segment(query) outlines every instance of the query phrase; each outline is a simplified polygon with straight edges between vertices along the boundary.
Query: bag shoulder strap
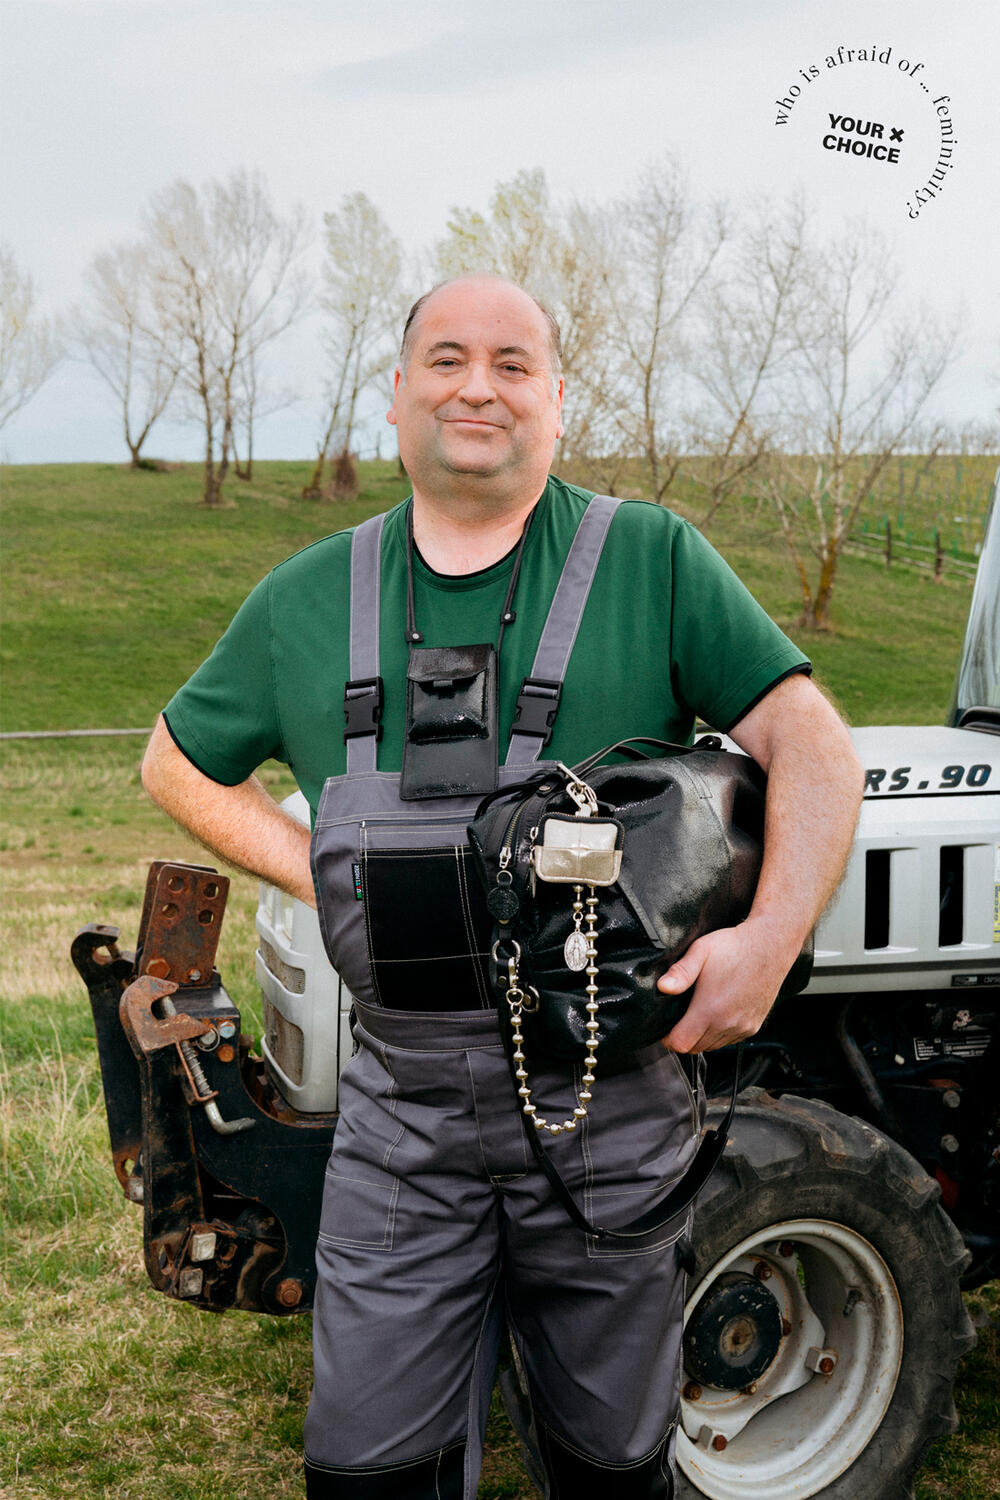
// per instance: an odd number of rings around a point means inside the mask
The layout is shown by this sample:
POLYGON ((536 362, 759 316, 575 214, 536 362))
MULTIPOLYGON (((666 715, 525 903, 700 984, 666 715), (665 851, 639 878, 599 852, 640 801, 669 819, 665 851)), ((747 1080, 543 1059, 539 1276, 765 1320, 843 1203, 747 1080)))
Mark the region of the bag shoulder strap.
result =
MULTIPOLYGON (((576 1227, 600 1241, 628 1243, 663 1227, 688 1209, 708 1180, 723 1154, 734 1115, 739 1089, 743 1042, 737 1047, 732 1088, 725 1113, 717 1126, 706 1131, 700 1141, 696 1154, 684 1175, 665 1196, 644 1213, 618 1229, 612 1230, 596 1225, 586 1218, 540 1141, 539 1132, 530 1121, 524 1127, 533 1153, 560 1204, 576 1227)), ((519 1083, 511 1044, 506 1042, 508 1057, 516 1088, 519 1083)))
POLYGON ((523 680, 517 703, 517 710, 505 764, 512 765, 528 764, 537 760, 543 746, 550 740, 566 672, 612 519, 622 500, 610 496, 594 495, 588 504, 567 554, 539 640, 530 674, 523 680))

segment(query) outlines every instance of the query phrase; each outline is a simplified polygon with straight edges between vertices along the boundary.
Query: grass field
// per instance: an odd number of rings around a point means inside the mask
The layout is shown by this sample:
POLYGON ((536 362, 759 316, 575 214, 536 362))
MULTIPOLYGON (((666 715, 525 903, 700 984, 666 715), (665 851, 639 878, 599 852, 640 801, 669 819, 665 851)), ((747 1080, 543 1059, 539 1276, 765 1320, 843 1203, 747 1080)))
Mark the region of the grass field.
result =
MULTIPOLYGON (((4 742, 0 770, 5 937, 0 974, 0 1360, 6 1391, 0 1434, 0 1494, 35 1500, 95 1500, 109 1494, 129 1500, 264 1500, 302 1496, 299 1440, 310 1375, 308 1318, 210 1317, 154 1294, 141 1270, 141 1213, 123 1199, 112 1172, 85 991, 69 962, 69 941, 86 921, 117 923, 127 947, 135 940, 147 864, 154 857, 199 858, 198 849, 147 802, 137 779, 142 739, 4 742)), ((231 486, 236 506, 213 514, 199 509, 197 471, 133 475, 114 468, 56 466, 5 473, 3 728, 142 727, 159 707, 207 650, 250 585, 287 552, 397 499, 405 486, 387 463, 368 472, 369 487, 355 506, 316 505, 296 498, 309 465, 263 465, 253 486, 231 486)), ((804 642, 841 704, 857 722, 936 722, 945 715, 969 597, 968 587, 848 558, 839 597, 837 634, 804 642)), ((996 1500, 1000 1467, 1000 1303, 995 1285, 969 1300, 984 1333, 961 1369, 958 1392, 963 1432, 936 1447, 917 1484, 919 1500, 996 1500)), ((776 541, 741 525, 712 534, 770 609, 786 623, 795 616, 794 588, 776 541)), ((218 966, 245 1016, 257 1006, 252 961, 255 884, 235 877, 218 966)), ((481 1500, 530 1496, 502 1419, 494 1419, 481 1500)), ((263 774, 277 796, 292 786, 284 768, 271 766, 263 774)))

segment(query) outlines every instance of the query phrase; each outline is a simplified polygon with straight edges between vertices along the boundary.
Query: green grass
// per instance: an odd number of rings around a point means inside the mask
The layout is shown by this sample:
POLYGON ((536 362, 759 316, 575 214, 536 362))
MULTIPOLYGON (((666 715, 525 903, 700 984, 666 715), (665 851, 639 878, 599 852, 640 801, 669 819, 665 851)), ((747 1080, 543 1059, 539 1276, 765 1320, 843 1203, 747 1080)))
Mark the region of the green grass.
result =
MULTIPOLYGON (((86 994, 68 958, 71 938, 88 921, 116 924, 127 947, 135 940, 148 864, 154 858, 202 859, 199 849, 146 800, 137 777, 142 740, 11 741, 0 745, 1 853, 6 935, 0 962, 0 1353, 6 1396, 0 1432, 0 1495, 95 1500, 110 1493, 127 1500, 264 1500, 301 1497, 300 1432, 310 1380, 309 1320, 205 1315, 153 1293, 141 1268, 141 1211, 124 1201, 112 1172, 86 994)), ((228 487, 236 507, 209 514, 198 506, 198 470, 135 474, 110 466, 53 466, 5 471, 4 728, 123 727, 145 725, 211 645, 247 589, 287 552, 400 498, 405 486, 389 463, 366 470, 367 489, 354 506, 299 501, 308 464, 263 464, 253 485, 228 487)), ((936 722, 945 715, 970 588, 848 557, 838 593, 835 634, 801 640, 843 706, 856 722, 936 722)), ((918 1482, 918 1500, 989 1500, 997 1495, 1000 1295, 995 1284, 971 1300, 988 1326, 959 1373, 962 1434, 937 1445, 918 1482)), ((738 511, 712 535, 775 616, 787 625, 798 613, 794 582, 776 538, 738 511)), ((236 874, 218 960, 230 994, 259 1027, 252 955, 256 882, 236 874)), ((530 1492, 502 1415, 493 1412, 481 1500, 527 1500, 530 1492)), ((292 788, 286 769, 271 764, 262 775, 276 797, 292 788)))
POLYGON ((246 593, 282 557, 403 497, 407 486, 389 462, 371 466, 365 499, 357 503, 305 502, 298 495, 311 467, 304 463, 261 465, 259 481, 228 486, 226 507, 210 511, 199 505, 199 474, 195 466, 166 473, 127 470, 112 465, 12 467, 2 471, 6 597, 0 665, 3 672, 3 727, 10 729, 137 727, 151 724, 157 711, 211 648, 246 593))

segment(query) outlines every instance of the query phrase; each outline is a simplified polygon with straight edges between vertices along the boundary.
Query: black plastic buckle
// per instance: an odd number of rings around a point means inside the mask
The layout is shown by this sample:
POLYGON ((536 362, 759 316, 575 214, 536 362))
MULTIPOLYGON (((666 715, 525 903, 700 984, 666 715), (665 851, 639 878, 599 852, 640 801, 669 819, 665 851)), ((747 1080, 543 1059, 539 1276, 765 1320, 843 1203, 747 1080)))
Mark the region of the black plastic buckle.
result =
POLYGON ((374 735, 377 741, 381 740, 382 734, 381 718, 383 709, 384 691, 382 677, 350 681, 345 685, 344 706, 346 725, 344 733, 345 744, 351 738, 374 735))
POLYGON ((526 677, 523 681, 517 701, 516 712, 512 733, 538 735, 543 746, 548 744, 552 736, 552 728, 558 711, 562 689, 562 682, 526 677))

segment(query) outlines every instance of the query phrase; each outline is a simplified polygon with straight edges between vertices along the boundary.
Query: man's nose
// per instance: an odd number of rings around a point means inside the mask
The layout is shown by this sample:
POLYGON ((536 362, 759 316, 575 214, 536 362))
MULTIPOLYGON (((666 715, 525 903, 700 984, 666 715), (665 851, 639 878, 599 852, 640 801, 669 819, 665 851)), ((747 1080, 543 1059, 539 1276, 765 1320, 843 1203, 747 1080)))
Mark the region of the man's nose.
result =
POLYGON ((486 404, 495 398, 495 392, 491 366, 487 361, 469 361, 465 369, 459 395, 466 403, 477 407, 486 404))

